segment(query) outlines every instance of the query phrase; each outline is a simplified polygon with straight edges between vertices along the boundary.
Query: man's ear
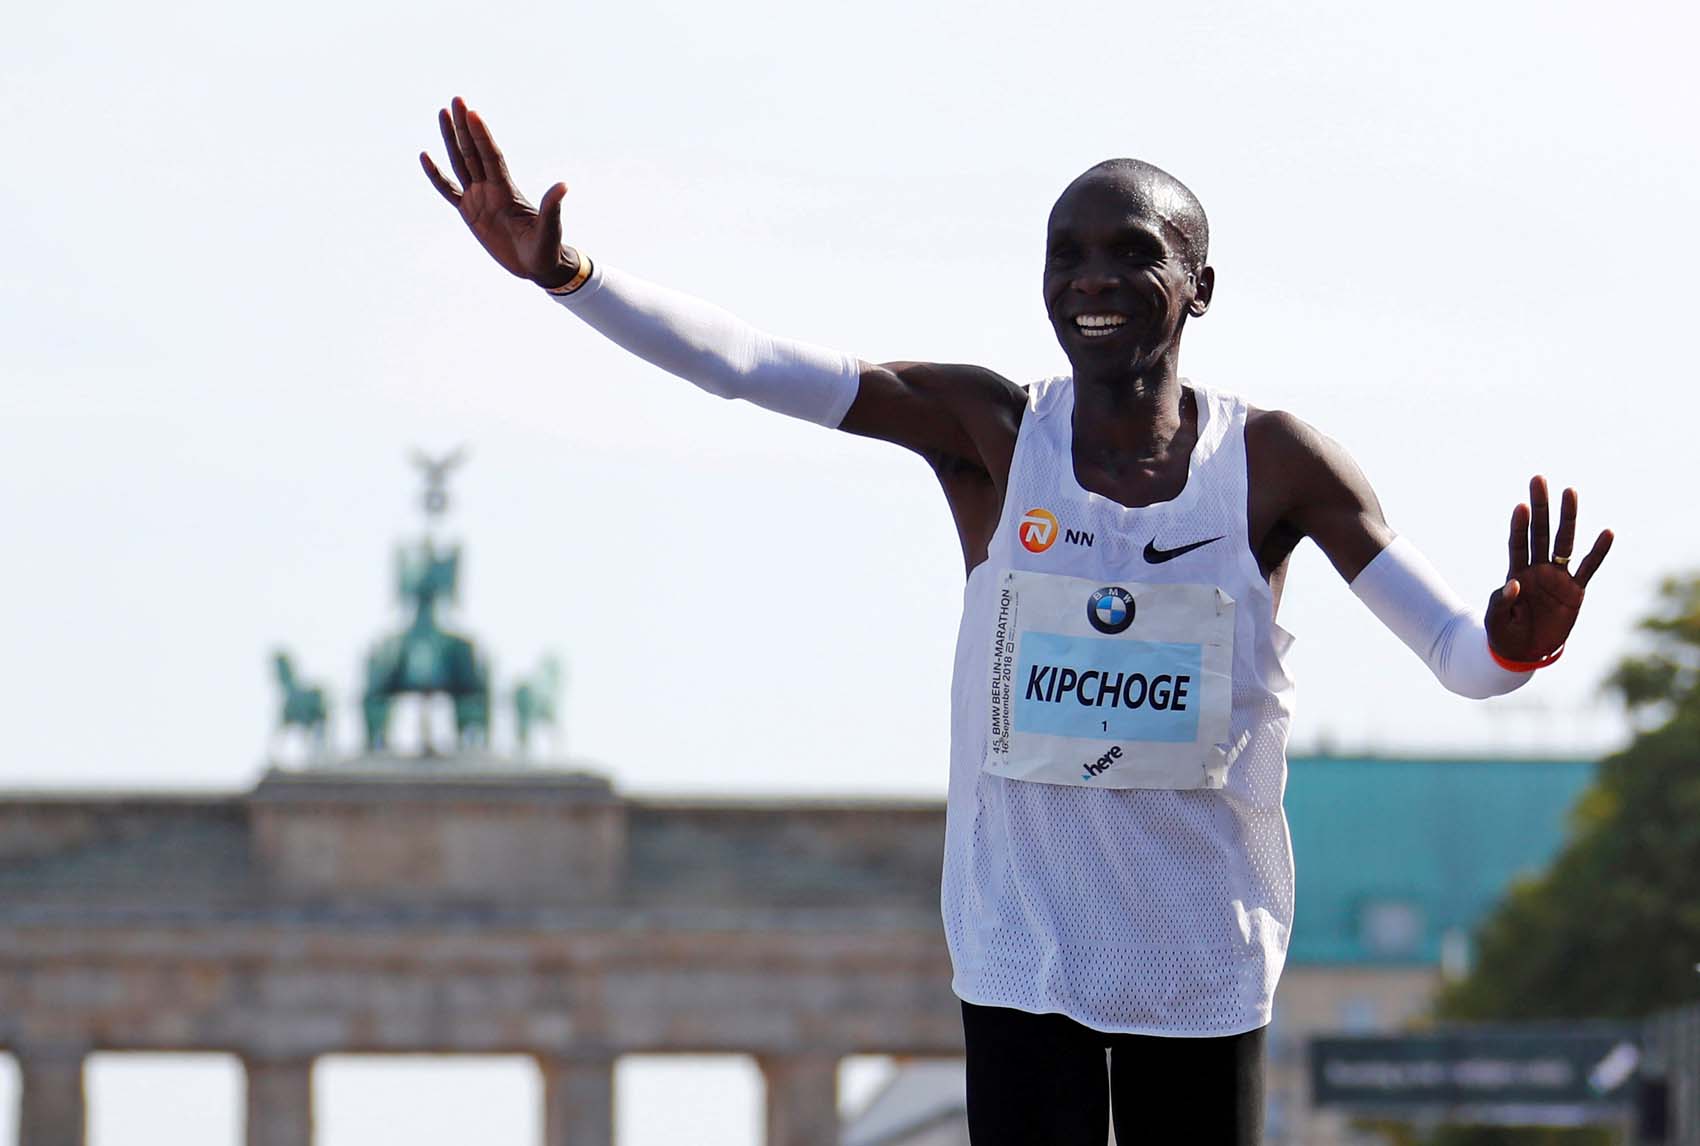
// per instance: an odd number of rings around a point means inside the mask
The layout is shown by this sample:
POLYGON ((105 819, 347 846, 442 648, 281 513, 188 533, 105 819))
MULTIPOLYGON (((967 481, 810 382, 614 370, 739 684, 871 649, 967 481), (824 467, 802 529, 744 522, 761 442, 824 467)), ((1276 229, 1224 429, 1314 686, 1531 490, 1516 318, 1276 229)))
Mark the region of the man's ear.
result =
POLYGON ((1195 283, 1194 297, 1188 306, 1188 314, 1193 317, 1202 316, 1207 310, 1213 297, 1214 281, 1214 271, 1212 267, 1206 266, 1198 273, 1195 283))

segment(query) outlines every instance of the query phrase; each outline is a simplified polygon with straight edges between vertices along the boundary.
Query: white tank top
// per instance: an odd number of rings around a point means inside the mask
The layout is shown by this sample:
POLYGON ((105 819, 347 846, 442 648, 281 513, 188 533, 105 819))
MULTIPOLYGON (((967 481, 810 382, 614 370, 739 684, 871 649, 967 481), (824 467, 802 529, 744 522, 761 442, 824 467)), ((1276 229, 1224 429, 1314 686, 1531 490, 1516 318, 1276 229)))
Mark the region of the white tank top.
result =
POLYGON ((953 667, 951 760, 941 904, 958 997, 973 1003, 1061 1013, 1098 1030, 1176 1036, 1219 1036, 1266 1025, 1293 918, 1293 865, 1282 801, 1293 685, 1281 661, 1293 638, 1274 623, 1272 596, 1248 544, 1244 401, 1197 387, 1198 433, 1183 490, 1171 501, 1132 509, 1079 487, 1072 463, 1073 384, 1063 377, 1033 385, 1012 459, 1004 505, 985 560, 969 575, 953 667), (991 661, 1000 583, 1009 570, 1055 573, 1107 583, 1213 584, 1234 600, 1231 709, 1224 787, 1189 790, 1093 787, 1009 779, 983 771, 992 719, 991 661))

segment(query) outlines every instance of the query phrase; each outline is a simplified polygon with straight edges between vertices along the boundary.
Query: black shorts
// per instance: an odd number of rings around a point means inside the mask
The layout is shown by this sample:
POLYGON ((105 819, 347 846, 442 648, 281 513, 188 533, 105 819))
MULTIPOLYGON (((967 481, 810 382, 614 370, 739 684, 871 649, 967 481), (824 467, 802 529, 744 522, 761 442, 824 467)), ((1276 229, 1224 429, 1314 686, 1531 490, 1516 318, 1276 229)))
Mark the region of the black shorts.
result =
POLYGON ((1262 1133, 1265 1028, 1226 1037, 1180 1038, 1098 1032, 1060 1014, 1034 1014, 1007 1008, 962 1003, 967 1055, 967 1112, 972 1146, 1104 1146, 1113 1112, 1117 1146, 1258 1146, 1262 1133))

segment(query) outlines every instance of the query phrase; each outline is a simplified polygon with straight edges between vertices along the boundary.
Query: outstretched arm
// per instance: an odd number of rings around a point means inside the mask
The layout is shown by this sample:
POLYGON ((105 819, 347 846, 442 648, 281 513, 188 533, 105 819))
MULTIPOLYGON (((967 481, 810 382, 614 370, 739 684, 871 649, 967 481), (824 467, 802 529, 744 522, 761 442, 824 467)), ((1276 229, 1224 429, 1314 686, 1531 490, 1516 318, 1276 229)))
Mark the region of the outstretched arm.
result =
POLYGON ((634 354, 721 397, 744 399, 778 412, 900 444, 932 458, 975 456, 974 413, 988 403, 1019 406, 1019 389, 976 368, 907 364, 873 365, 838 351, 764 333, 707 302, 648 282, 591 259, 562 241, 561 205, 567 190, 564 183, 552 184, 535 209, 514 186, 501 153, 481 117, 458 98, 439 114, 439 124, 458 189, 424 152, 419 158, 429 180, 503 269, 543 287, 588 324, 634 354))
POLYGON ((1529 502, 1513 510, 1508 576, 1491 596, 1484 616, 1464 605, 1414 546, 1390 530, 1364 475, 1341 447, 1290 415, 1262 412, 1252 446, 1266 461, 1264 472, 1288 474, 1271 506, 1268 493, 1253 493, 1254 507, 1261 495, 1266 520, 1275 523, 1269 532, 1289 539, 1310 536, 1375 615, 1421 657, 1450 690, 1479 698, 1509 691, 1526 682, 1532 669, 1555 661, 1575 623, 1587 583, 1609 552, 1613 534, 1604 530, 1573 572, 1569 568, 1576 527, 1577 495, 1568 489, 1561 500, 1559 527, 1549 552, 1549 508, 1546 481, 1538 476, 1531 481, 1529 502))

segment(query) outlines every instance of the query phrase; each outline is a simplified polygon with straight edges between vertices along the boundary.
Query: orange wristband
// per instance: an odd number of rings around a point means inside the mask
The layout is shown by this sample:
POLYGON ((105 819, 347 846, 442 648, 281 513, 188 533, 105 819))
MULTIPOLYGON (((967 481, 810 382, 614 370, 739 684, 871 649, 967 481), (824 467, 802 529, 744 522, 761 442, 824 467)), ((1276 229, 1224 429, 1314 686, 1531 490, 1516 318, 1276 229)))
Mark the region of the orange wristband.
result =
POLYGON ((580 266, 574 276, 568 281, 556 287, 547 287, 543 288, 547 293, 559 297, 571 294, 578 290, 590 276, 592 269, 591 260, 580 251, 578 254, 580 266))
POLYGON ((1542 659, 1531 662, 1524 662, 1514 661, 1503 657, 1494 650, 1490 643, 1488 647, 1490 655, 1499 666, 1509 671, 1516 672, 1531 672, 1549 666, 1558 661, 1564 650, 1564 645, 1542 659))

